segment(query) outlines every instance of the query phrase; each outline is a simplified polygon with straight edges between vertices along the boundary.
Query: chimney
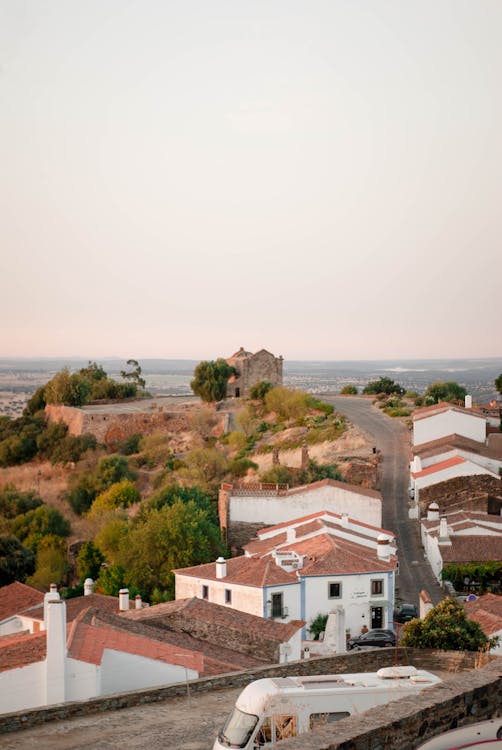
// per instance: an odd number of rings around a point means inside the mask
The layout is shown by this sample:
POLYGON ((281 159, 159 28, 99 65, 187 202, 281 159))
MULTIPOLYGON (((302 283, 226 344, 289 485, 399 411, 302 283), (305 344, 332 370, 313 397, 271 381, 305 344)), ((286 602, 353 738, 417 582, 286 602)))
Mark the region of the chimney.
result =
POLYGON ((43 613, 44 625, 44 629, 48 628, 47 627, 47 608, 48 602, 60 600, 60 596, 57 590, 57 585, 53 583, 50 586, 50 590, 44 594, 43 613))
POLYGON ((294 542, 296 539, 296 529, 293 527, 289 527, 287 530, 287 540, 285 540, 289 543, 294 542))
POLYGON ((465 397, 465 408, 468 409, 472 409, 472 395, 467 394, 465 397))
POLYGON ((452 544, 448 533, 447 520, 446 516, 444 515, 440 517, 439 536, 439 544, 452 544))
POLYGON ((412 466, 412 472, 414 473, 418 473, 422 471, 422 466, 420 457, 417 455, 413 457, 412 466))
POLYGON ((46 614, 47 648, 45 665, 46 669, 46 704, 50 705, 64 702, 66 698, 65 673, 66 663, 66 603, 59 599, 47 600, 46 614))
POLYGON ((124 588, 119 590, 119 611, 129 611, 129 590, 126 588, 124 588))
POLYGON ((221 579, 225 578, 227 574, 227 569, 226 562, 224 558, 220 556, 216 561, 216 578, 221 579))
POLYGON ((427 510, 427 520, 430 521, 438 521, 439 519, 439 507, 437 503, 435 502, 431 502, 428 507, 427 510))
POLYGON ((142 609, 142 599, 140 595, 138 593, 135 598, 135 609, 142 609))
POLYGON ((93 594, 94 592, 94 583, 92 579, 90 578, 86 578, 84 582, 84 596, 88 596, 93 594))
POLYGON ((341 525, 344 527, 348 527, 349 525, 349 517, 347 513, 342 513, 341 516, 341 525))
POLYGON ((383 534, 379 534, 377 538, 377 555, 379 559, 388 560, 390 559, 390 551, 389 538, 383 534))

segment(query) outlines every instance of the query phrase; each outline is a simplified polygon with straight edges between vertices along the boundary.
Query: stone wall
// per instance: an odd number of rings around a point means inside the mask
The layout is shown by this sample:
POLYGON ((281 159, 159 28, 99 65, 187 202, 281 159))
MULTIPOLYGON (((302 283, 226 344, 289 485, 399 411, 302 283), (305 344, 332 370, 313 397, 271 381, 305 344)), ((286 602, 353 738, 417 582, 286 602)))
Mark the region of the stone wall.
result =
MULTIPOLYGON (((47 405, 45 410, 49 422, 62 422, 66 424, 71 435, 79 435, 86 433, 94 435, 97 441, 111 447, 116 445, 135 434, 150 434, 154 432, 172 433, 178 435, 191 429, 190 412, 167 412, 162 410, 129 413, 97 412, 89 412, 78 408, 56 405, 47 405)), ((222 430, 225 414, 217 414, 222 430)))
MULTIPOLYGON (((502 658, 487 658, 488 663, 483 669, 473 670, 478 654, 471 652, 447 652, 401 648, 397 650, 399 664, 412 664, 417 668, 463 673, 452 688, 441 685, 430 690, 425 697, 414 697, 401 720, 396 720, 398 710, 393 710, 392 719, 395 726, 389 736, 389 713, 387 708, 372 709, 371 729, 368 721, 352 724, 352 734, 359 744, 322 744, 318 736, 322 730, 300 738, 302 744, 293 744, 299 740, 288 740, 283 746, 319 750, 327 747, 353 749, 384 748, 400 750, 414 746, 398 741, 401 737, 420 732, 422 737, 428 736, 429 730, 442 724, 446 728, 468 716, 478 720, 495 714, 502 704, 502 658), (384 743, 370 744, 370 737, 380 733, 390 738, 384 743), (373 719, 375 711, 379 719, 373 719)), ((265 677, 282 677, 290 675, 308 675, 370 671, 394 664, 396 652, 390 649, 378 649, 322 658, 316 658, 195 680, 189 683, 192 696, 202 692, 244 687, 252 681, 265 677)), ((80 702, 71 702, 54 706, 0 715, 0 733, 12 732, 51 721, 92 714, 171 699, 186 694, 185 682, 161 688, 153 688, 102 697, 80 702)), ((366 719, 371 715, 367 711, 362 718, 366 719)), ((353 717, 351 722, 358 722, 358 717, 353 717)))
POLYGON ((502 503, 502 481, 487 475, 475 475, 471 476, 453 478, 420 490, 419 497, 420 516, 426 515, 428 505, 432 502, 438 503, 441 512, 457 510, 477 510, 483 512, 500 513, 500 507, 502 503))

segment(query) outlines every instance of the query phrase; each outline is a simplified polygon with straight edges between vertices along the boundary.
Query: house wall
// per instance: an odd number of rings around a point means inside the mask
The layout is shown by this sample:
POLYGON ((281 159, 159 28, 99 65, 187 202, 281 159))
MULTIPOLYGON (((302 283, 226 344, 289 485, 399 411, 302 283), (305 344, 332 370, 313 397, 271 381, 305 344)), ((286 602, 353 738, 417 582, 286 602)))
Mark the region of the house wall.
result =
POLYGON ((199 678, 198 671, 181 666, 169 664, 137 655, 105 649, 103 655, 101 667, 101 694, 103 695, 119 692, 181 682, 186 679, 190 680, 199 678))
POLYGON ((484 443, 486 439, 486 419, 472 414, 463 413, 458 411, 451 410, 419 419, 417 419, 413 422, 413 445, 418 445, 424 443, 454 434, 458 434, 479 442, 484 443))
POLYGON ((301 586, 299 580, 297 583, 266 587, 262 589, 263 601, 263 610, 261 616, 267 618, 271 616, 270 611, 270 607, 266 602, 271 599, 273 593, 283 593, 283 607, 287 608, 288 612, 287 616, 283 618, 273 618, 280 622, 289 622, 293 620, 298 620, 302 619, 301 599, 301 586))
POLYGON ((231 606, 231 608, 261 617, 263 616, 263 600, 262 589, 258 587, 246 586, 229 582, 225 579, 211 580, 175 573, 175 599, 181 599, 194 597, 202 598, 202 586, 207 585, 209 590, 208 595, 208 601, 225 606, 231 606), (232 593, 232 605, 225 604, 225 589, 230 589, 232 593))
POLYGON ((414 490, 415 503, 418 504, 419 498, 420 490, 427 487, 455 478, 476 475, 480 475, 487 474, 493 477, 493 473, 484 467, 473 463, 470 460, 461 464, 452 466, 422 477, 412 478, 414 490))
POLYGON ((344 606, 346 628, 350 630, 351 635, 359 635, 363 624, 371 629, 371 606, 383 606, 383 628, 392 627, 394 599, 394 574, 386 571, 367 574, 353 575, 308 577, 305 581, 305 590, 304 613, 302 617, 308 624, 319 614, 327 614, 338 605, 344 606), (342 582, 342 598, 328 598, 328 586, 329 582, 342 582), (371 595, 371 583, 372 579, 384 579, 383 596, 371 595))
POLYGON ((229 364, 235 368, 238 373, 234 381, 228 383, 227 390, 227 397, 234 397, 236 394, 236 389, 239 388, 239 397, 248 396, 250 388, 257 383, 261 381, 266 381, 275 386, 282 385, 283 379, 283 361, 282 357, 276 357, 271 353, 265 350, 261 350, 247 357, 237 357, 226 360, 229 364))
POLYGON ((0 672, 0 713, 6 713, 45 705, 45 687, 46 683, 45 676, 45 661, 41 661, 22 668, 0 672))
POLYGON ((470 452, 459 448, 456 448, 449 451, 425 458, 421 461, 423 469, 454 457, 459 456, 473 462, 482 467, 498 475, 500 467, 502 469, 502 459, 497 459, 488 457, 475 453, 470 452))
POLYGON ((378 527, 382 526, 382 503, 380 498, 360 494, 355 490, 348 490, 327 485, 322 487, 297 492, 283 496, 270 495, 260 496, 249 496, 229 495, 229 524, 243 522, 267 525, 273 525, 296 519, 309 514, 325 510, 340 514, 345 513, 356 519, 378 527))

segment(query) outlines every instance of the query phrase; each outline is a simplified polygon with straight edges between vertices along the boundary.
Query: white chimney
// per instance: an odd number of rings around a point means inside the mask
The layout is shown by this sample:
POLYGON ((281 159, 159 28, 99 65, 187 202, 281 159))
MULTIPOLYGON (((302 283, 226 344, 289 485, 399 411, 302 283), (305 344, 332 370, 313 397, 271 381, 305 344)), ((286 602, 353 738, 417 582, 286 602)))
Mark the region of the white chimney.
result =
POLYGON ((472 409, 472 395, 467 394, 465 397, 465 408, 468 409, 472 409))
POLYGON ((126 588, 123 589, 120 589, 119 594, 119 611, 129 611, 129 590, 126 588))
POLYGON ((91 578, 87 578, 84 582, 84 596, 88 596, 93 594, 94 592, 94 583, 92 579, 91 578))
POLYGON ((451 544, 451 541, 449 537, 447 523, 447 519, 445 515, 440 517, 439 536, 439 544, 451 544))
POLYGON ((413 460, 412 465, 412 472, 414 473, 418 473, 422 471, 422 466, 420 456, 416 455, 413 460))
POLYGON ((287 541, 288 543, 293 542, 296 540, 296 530, 294 527, 291 527, 287 528, 287 541))
POLYGON ((225 559, 223 557, 219 557, 216 561, 216 578, 221 579, 225 578, 227 574, 227 568, 225 559))
POLYGON ((439 520, 439 507, 437 503, 433 502, 431 502, 428 507, 427 512, 427 520, 430 521, 435 521, 439 520))
POLYGON ((347 513, 342 513, 341 516, 341 525, 344 527, 348 527, 349 525, 349 517, 347 513))
POLYGON ((44 626, 45 630, 47 626, 47 605, 49 601, 55 601, 60 600, 60 596, 57 590, 57 585, 53 583, 50 586, 50 590, 44 594, 43 612, 44 626))
POLYGON ((46 670, 46 704, 50 705, 64 702, 66 698, 65 673, 66 663, 66 603, 59 599, 54 599, 47 602, 46 639, 47 651, 45 664, 46 670))
POLYGON ((378 558, 385 560, 390 560, 390 541, 388 537, 383 534, 379 534, 377 538, 377 554, 378 558))
POLYGON ((142 609, 142 599, 140 595, 138 593, 135 598, 135 609, 142 609))

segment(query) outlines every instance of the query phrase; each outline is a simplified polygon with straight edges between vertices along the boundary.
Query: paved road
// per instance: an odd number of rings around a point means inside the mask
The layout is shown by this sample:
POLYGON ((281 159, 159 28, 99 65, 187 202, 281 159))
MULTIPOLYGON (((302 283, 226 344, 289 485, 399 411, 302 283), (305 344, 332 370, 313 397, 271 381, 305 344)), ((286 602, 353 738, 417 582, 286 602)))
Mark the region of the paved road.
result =
POLYGON ((410 445, 410 435, 408 429, 402 422, 388 417, 371 404, 371 400, 352 397, 327 397, 323 396, 323 400, 329 401, 354 424, 368 434, 376 447, 382 454, 382 465, 380 487, 383 499, 383 526, 397 534, 399 554, 399 574, 397 578, 396 600, 415 603, 418 607, 418 595, 421 589, 426 589, 435 605, 444 597, 444 592, 436 581, 428 564, 424 559, 423 550, 420 539, 418 522, 408 518, 408 488, 410 445))

